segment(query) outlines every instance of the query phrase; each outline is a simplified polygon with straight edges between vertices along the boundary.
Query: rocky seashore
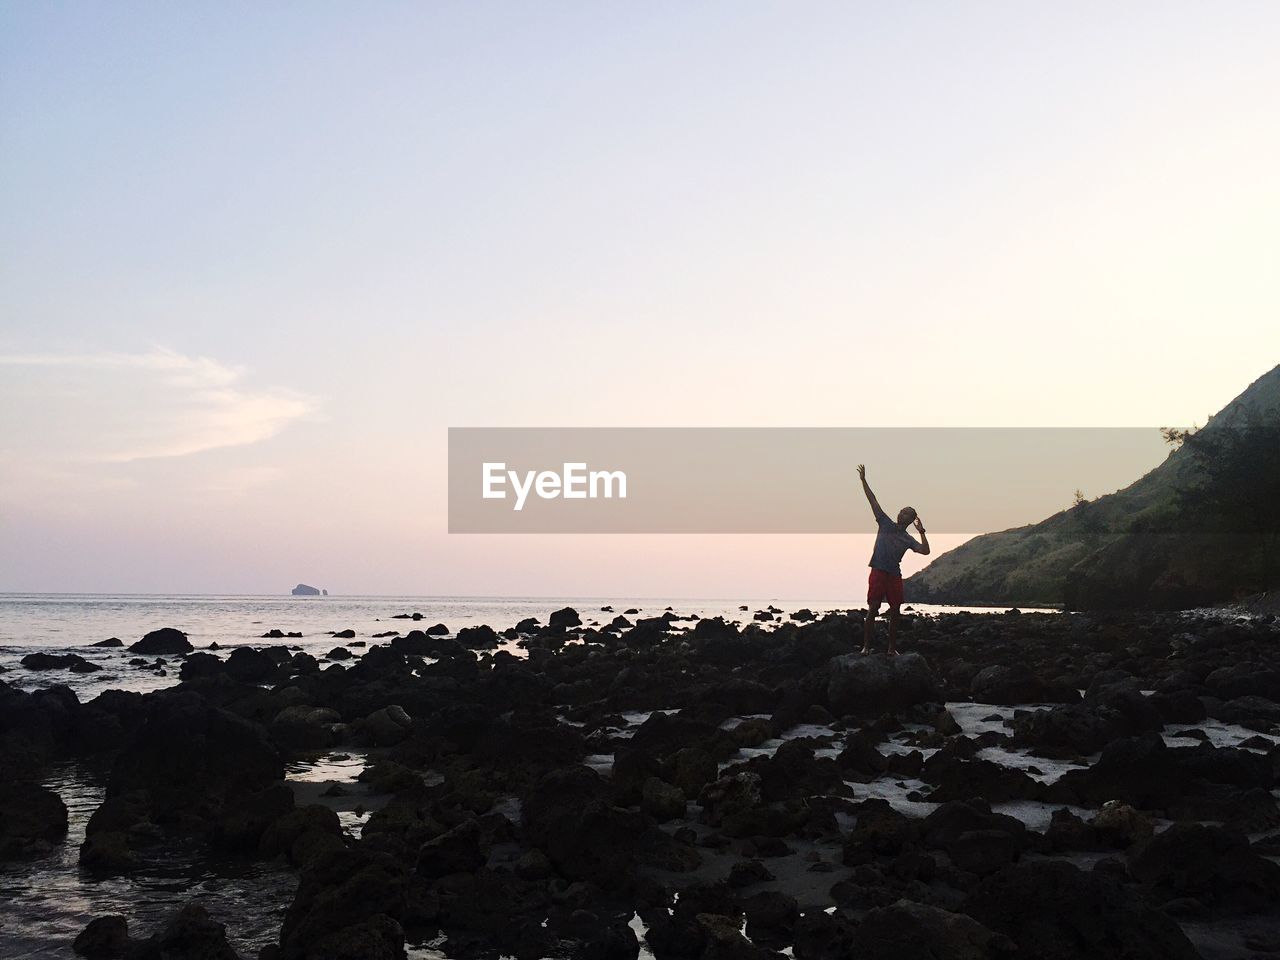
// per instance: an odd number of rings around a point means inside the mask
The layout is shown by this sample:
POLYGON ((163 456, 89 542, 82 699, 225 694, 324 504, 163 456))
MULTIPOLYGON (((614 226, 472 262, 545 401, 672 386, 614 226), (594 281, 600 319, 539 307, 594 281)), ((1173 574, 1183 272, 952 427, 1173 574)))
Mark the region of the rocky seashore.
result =
MULTIPOLYGON (((904 617, 900 658, 859 655, 861 614, 769 611, 746 624, 619 613, 594 626, 570 609, 499 632, 489 627, 397 631, 366 647, 350 640, 323 658, 282 645, 237 648, 224 657, 193 650, 178 631, 155 631, 133 649, 163 658, 180 683, 148 694, 108 691, 83 704, 66 686, 25 692, 0 681, 0 856, 10 870, 67 842, 67 809, 48 776, 68 760, 101 772, 106 787, 84 830, 77 867, 92 877, 130 876, 177 847, 291 870, 298 879, 275 941, 255 948, 260 960, 390 960, 406 956, 635 959, 642 949, 659 960, 878 957, 1165 959, 1280 955, 1280 748, 1280 625, 1271 617, 1213 622, 1175 615, 967 614, 904 617)), ((140 926, 129 901, 92 919, 66 947, 85 957, 233 958, 238 915, 217 915, 195 894, 160 922, 140 926)))

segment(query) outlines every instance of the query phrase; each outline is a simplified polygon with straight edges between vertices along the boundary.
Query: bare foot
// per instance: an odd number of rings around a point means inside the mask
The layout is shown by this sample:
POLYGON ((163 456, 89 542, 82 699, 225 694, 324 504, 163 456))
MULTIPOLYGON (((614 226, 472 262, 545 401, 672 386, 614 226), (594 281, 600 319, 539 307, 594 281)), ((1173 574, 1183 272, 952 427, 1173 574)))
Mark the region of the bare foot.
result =
POLYGON ((886 651, 889 656, 898 656, 898 650, 891 648, 886 651))
POLYGON ((871 652, 868 647, 864 647, 860 650, 861 654, 866 655, 870 653, 871 652))

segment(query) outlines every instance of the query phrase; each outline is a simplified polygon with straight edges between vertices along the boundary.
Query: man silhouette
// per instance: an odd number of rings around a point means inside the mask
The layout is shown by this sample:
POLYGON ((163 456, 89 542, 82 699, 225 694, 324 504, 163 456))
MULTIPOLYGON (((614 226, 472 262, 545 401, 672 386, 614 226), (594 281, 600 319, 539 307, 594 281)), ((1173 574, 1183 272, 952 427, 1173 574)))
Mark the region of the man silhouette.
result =
POLYGON ((865 466, 860 463, 857 468, 863 489, 878 524, 878 531, 870 563, 867 600, 868 610, 864 623, 864 639, 862 653, 867 654, 870 650, 875 621, 882 603, 888 603, 889 632, 888 655, 897 656, 896 635, 903 595, 900 561, 908 549, 927 556, 930 550, 925 530, 914 508, 908 506, 900 510, 896 520, 890 519, 882 509, 867 482, 865 466), (913 522, 920 536, 919 542, 908 533, 907 529, 913 522))

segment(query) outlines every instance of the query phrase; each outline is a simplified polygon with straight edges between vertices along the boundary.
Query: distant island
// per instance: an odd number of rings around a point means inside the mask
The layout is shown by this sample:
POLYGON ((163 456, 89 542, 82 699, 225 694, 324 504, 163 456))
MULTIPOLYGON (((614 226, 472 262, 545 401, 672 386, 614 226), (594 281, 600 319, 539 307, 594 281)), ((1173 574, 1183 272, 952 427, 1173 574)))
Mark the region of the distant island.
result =
POLYGON ((323 590, 303 583, 299 583, 293 588, 291 592, 293 596, 327 596, 327 590, 323 590))

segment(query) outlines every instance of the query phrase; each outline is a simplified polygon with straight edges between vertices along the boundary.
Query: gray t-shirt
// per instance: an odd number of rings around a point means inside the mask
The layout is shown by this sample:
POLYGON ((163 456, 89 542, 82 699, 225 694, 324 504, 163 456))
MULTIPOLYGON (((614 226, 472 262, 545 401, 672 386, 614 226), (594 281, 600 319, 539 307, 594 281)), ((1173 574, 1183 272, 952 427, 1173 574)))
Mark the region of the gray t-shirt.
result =
POLYGON ((881 511, 876 517, 878 525, 878 531, 869 567, 895 575, 901 576, 900 562, 906 551, 919 546, 919 542, 904 530, 891 518, 881 511))

